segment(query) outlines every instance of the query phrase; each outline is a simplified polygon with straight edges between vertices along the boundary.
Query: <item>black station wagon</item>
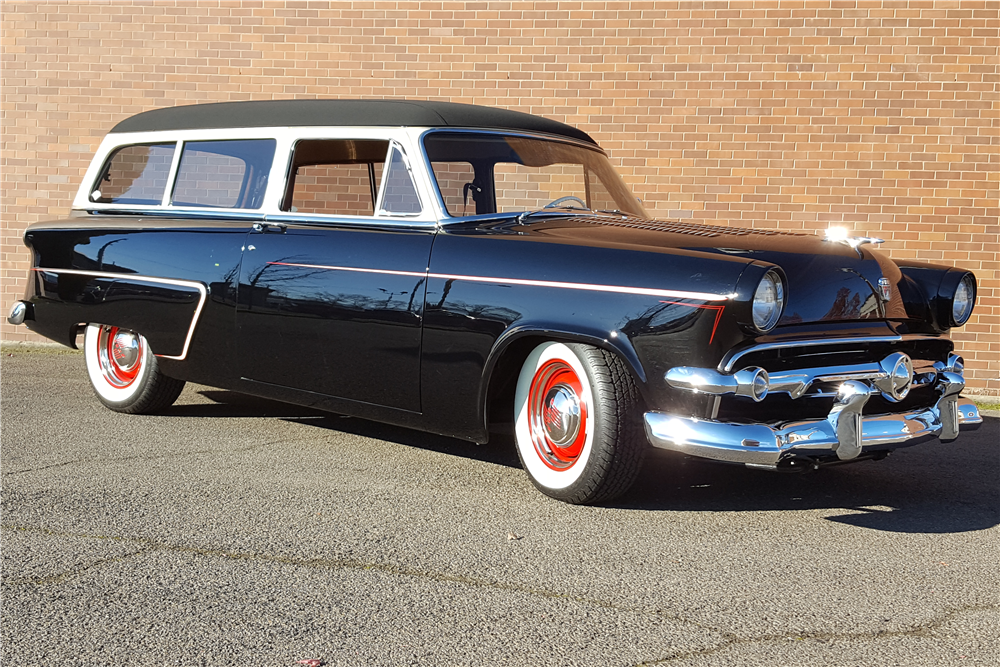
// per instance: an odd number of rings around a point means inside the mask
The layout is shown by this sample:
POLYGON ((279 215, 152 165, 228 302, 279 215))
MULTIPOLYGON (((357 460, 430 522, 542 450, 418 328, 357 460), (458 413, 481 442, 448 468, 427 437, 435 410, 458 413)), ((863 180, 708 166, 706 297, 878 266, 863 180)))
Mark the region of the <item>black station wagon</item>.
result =
POLYGON ((24 236, 34 258, 26 296, 12 308, 9 320, 74 348, 81 335, 89 376, 100 402, 119 412, 149 413, 169 407, 188 381, 485 443, 494 424, 508 424, 524 467, 541 492, 573 504, 605 501, 630 488, 648 446, 774 471, 885 457, 891 450, 936 438, 946 442, 983 422, 974 404, 962 398, 963 363, 944 334, 969 320, 976 298, 977 280, 963 269, 892 260, 875 250, 878 239, 852 237, 833 228, 826 236, 652 220, 589 135, 563 123, 505 110, 437 102, 309 100, 207 104, 149 111, 121 121, 102 142, 66 220, 31 225, 24 236))

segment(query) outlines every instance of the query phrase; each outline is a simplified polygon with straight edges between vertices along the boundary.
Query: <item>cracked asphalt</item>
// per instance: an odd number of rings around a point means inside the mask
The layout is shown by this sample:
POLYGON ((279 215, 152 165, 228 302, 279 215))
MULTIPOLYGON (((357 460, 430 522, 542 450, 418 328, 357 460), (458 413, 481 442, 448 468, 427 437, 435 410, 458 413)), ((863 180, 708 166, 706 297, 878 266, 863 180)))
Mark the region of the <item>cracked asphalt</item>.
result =
POLYGON ((625 499, 604 507, 573 507, 545 498, 530 485, 507 438, 486 447, 190 385, 168 413, 152 417, 110 413, 93 398, 79 352, 5 346, 0 371, 0 471, 2 482, 2 652, 8 665, 291 665, 314 658, 328 665, 671 665, 995 665, 1000 663, 1000 419, 988 418, 984 427, 952 444, 929 443, 896 452, 888 459, 797 475, 750 471, 652 451, 639 482, 625 499))

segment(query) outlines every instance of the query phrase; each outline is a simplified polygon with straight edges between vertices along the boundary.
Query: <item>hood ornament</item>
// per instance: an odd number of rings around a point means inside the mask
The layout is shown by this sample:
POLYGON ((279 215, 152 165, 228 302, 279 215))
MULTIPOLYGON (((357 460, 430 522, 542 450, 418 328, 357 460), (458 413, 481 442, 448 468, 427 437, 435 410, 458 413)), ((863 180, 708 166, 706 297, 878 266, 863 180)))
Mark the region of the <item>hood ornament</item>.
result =
POLYGON ((850 236, 848 229, 841 227, 829 227, 825 233, 823 241, 841 243, 847 245, 855 250, 861 258, 862 254, 858 247, 867 244, 874 244, 876 245, 884 243, 884 239, 873 237, 865 237, 861 236, 857 237, 850 236))

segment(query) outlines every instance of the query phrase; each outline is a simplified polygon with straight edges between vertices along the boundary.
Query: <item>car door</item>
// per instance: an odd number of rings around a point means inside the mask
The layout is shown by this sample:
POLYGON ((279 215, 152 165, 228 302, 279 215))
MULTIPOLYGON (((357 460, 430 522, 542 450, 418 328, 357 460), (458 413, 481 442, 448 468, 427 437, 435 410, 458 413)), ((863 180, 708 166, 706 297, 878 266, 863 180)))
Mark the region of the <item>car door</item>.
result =
POLYGON ((403 148, 392 140, 300 140, 295 146, 282 213, 254 226, 246 241, 238 286, 237 339, 240 374, 246 380, 342 399, 416 412, 420 412, 420 345, 427 268, 436 225, 417 221, 422 209, 403 148))

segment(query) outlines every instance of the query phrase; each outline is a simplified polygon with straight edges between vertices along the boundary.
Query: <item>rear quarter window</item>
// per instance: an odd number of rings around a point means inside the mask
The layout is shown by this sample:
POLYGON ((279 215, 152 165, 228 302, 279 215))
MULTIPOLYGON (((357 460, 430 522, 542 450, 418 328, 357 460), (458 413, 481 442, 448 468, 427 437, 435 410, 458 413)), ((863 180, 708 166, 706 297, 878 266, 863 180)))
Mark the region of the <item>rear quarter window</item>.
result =
POLYGON ((101 174, 91 190, 89 197, 92 202, 106 204, 161 205, 175 149, 175 143, 161 143, 124 146, 115 150, 107 160, 101 174))
POLYGON ((276 143, 273 139, 257 140, 233 140, 185 142, 171 199, 172 206, 223 208, 258 209, 262 204, 273 159, 276 143))

